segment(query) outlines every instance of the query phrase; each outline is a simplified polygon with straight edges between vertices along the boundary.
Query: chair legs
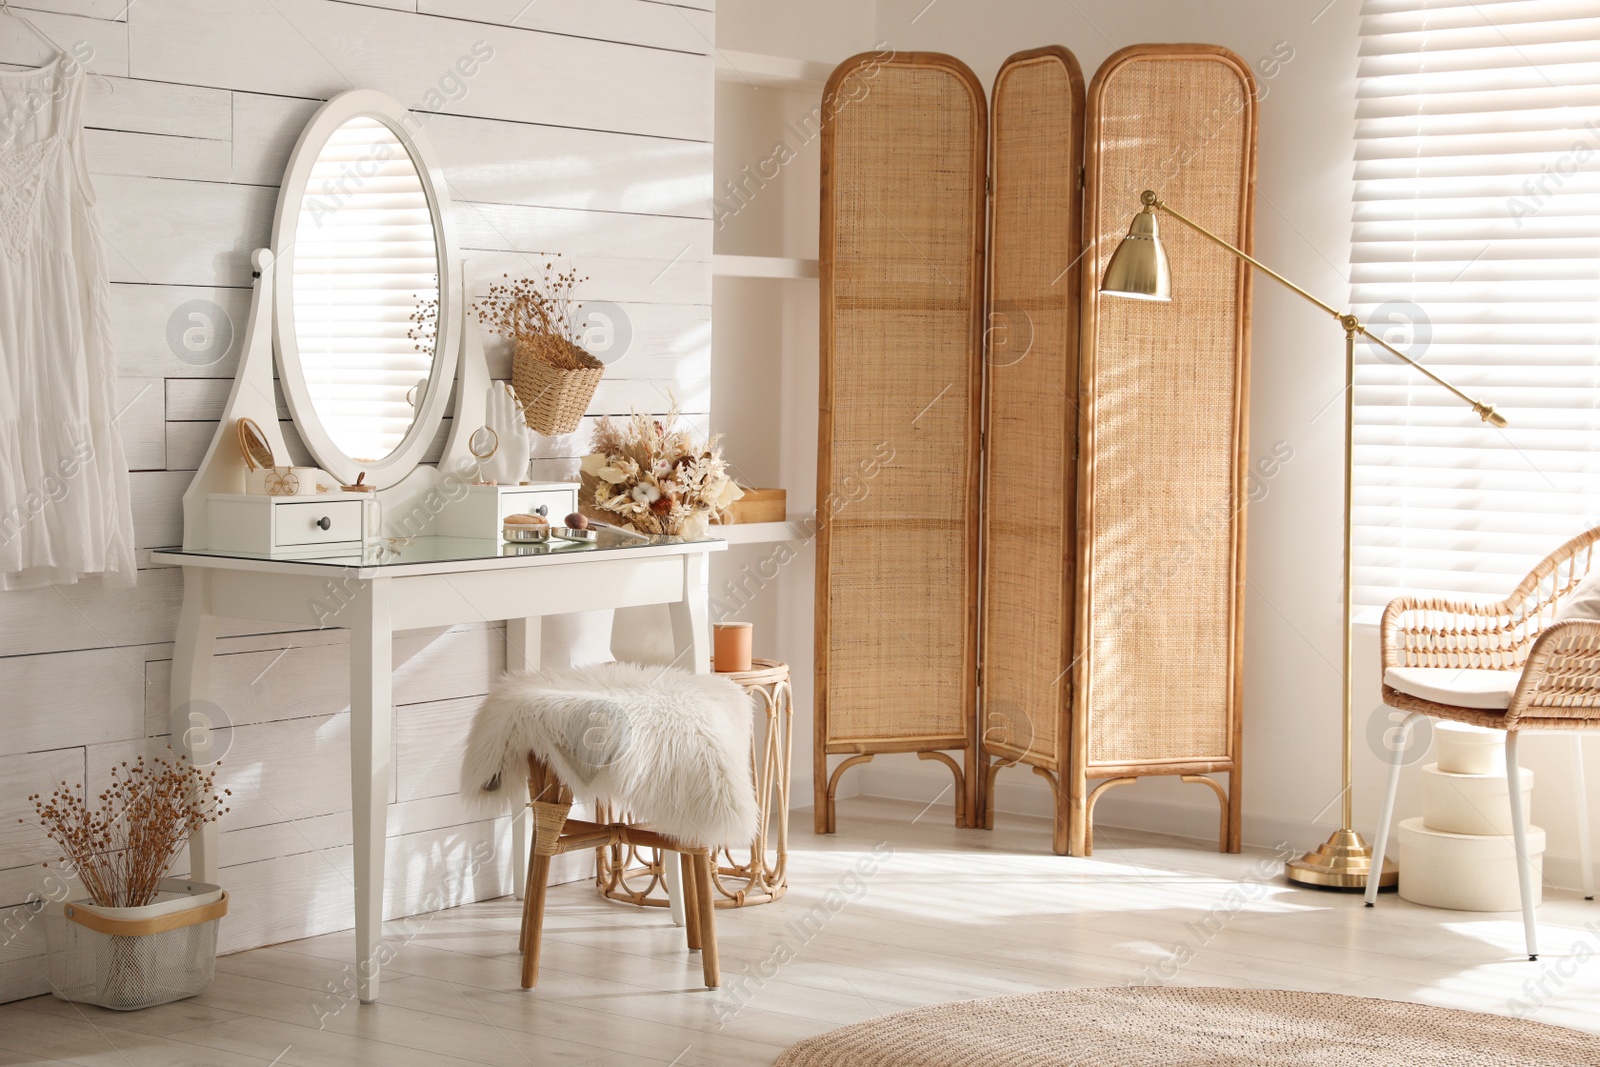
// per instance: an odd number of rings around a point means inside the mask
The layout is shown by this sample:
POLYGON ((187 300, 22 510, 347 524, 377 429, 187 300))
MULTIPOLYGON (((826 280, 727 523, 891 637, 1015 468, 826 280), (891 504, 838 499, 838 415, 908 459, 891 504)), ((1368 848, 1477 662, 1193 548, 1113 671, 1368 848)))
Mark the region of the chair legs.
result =
MULTIPOLYGON (((677 859, 681 872, 679 900, 687 901, 683 924, 686 932, 688 948, 692 951, 702 950, 702 936, 699 919, 698 896, 697 890, 698 884, 693 858, 688 852, 678 854, 677 859)), ((673 862, 672 856, 663 856, 663 866, 670 866, 673 862)))
POLYGON ((542 928, 552 856, 538 851, 532 858, 527 879, 521 941, 522 956, 521 987, 528 990, 535 986, 538 974, 542 937, 542 928))
MULTIPOLYGON (((705 985, 709 988, 720 987, 720 964, 715 937, 715 914, 710 853, 702 850, 697 852, 681 852, 675 864, 671 856, 663 857, 663 865, 681 872, 681 898, 686 902, 684 923, 689 950, 701 952, 705 985)), ((543 921, 552 859, 550 854, 538 850, 530 857, 519 942, 522 954, 521 987, 530 990, 536 986, 539 968, 543 921)))
POLYGON ((524 893, 522 900, 522 911, 519 932, 518 953, 527 953, 530 930, 534 926, 532 913, 534 908, 532 875, 535 857, 530 856, 523 873, 524 893))
POLYGON ((1507 777, 1520 895, 1524 924, 1527 953, 1530 960, 1536 960, 1538 955, 1536 922, 1533 895, 1531 864, 1527 849, 1527 830, 1526 813, 1524 809, 1518 750, 1521 730, 1507 730, 1506 735, 1506 757, 1507 777))
POLYGON ((1365 895, 1366 906, 1371 907, 1375 906, 1379 892, 1383 866, 1397 797, 1398 787, 1411 732, 1417 722, 1427 716, 1419 712, 1413 712, 1406 717, 1401 726, 1399 736, 1391 746, 1391 759, 1390 772, 1380 818, 1378 822, 1365 895))
MULTIPOLYGON (((1521 730, 1508 730, 1505 745, 1508 789, 1527 953, 1531 961, 1538 957, 1536 921, 1531 862, 1527 847, 1527 814, 1524 809, 1518 748, 1521 730)), ((1383 860, 1385 856, 1407 741, 1416 722, 1426 715, 1414 711, 1402 724, 1397 744, 1393 745, 1390 773, 1374 846, 1364 901, 1369 908, 1376 905, 1383 860)), ((1582 772, 1582 749, 1575 746, 1574 755, 1580 810, 1579 823, 1581 838, 1580 848, 1584 870, 1586 896, 1593 899, 1593 870, 1587 820, 1587 799, 1582 772)))
POLYGON ((559 791, 557 801, 540 800, 545 794, 545 772, 530 759, 530 795, 529 814, 532 824, 532 847, 525 887, 524 907, 519 942, 523 957, 520 986, 525 989, 533 988, 537 980, 542 940, 542 929, 552 858, 560 849, 560 840, 571 806, 570 794, 559 791))
POLYGON ((718 988, 720 984, 720 966, 715 931, 715 911, 713 899, 713 885, 710 854, 706 850, 694 854, 693 859, 698 917, 698 932, 701 938, 702 965, 705 984, 709 988, 718 988))
POLYGON ((1577 812, 1576 825, 1579 838, 1579 853, 1584 897, 1588 900, 1596 899, 1595 878, 1587 789, 1584 770, 1583 735, 1580 731, 1571 733, 1574 784, 1577 800, 1577 812))

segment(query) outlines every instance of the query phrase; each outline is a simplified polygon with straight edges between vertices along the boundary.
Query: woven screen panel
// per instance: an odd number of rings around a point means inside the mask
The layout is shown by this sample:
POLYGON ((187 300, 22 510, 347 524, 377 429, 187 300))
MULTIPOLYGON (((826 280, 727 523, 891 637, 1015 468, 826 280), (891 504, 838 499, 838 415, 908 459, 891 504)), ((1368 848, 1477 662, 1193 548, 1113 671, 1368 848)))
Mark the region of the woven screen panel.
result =
POLYGON ((849 63, 833 76, 823 145, 822 342, 819 497, 829 515, 819 539, 819 687, 828 743, 902 742, 918 738, 971 738, 976 660, 977 451, 986 104, 971 72, 947 57, 912 53, 851 70, 849 63))
POLYGON ((1103 66, 1090 93, 1086 229, 1096 248, 1084 284, 1086 316, 1080 480, 1083 559, 1080 647, 1084 650, 1077 714, 1087 714, 1087 764, 1101 766, 1233 758, 1237 707, 1237 665, 1243 572, 1243 493, 1250 278, 1240 261, 1175 220, 1162 218, 1159 227, 1171 264, 1173 300, 1159 303, 1098 296, 1095 286, 1147 189, 1246 252, 1250 249, 1256 112, 1249 68, 1224 49, 1172 45, 1126 49, 1103 66))
POLYGON ((970 628, 961 608, 960 593, 965 586, 965 535, 943 523, 863 525, 835 535, 832 547, 833 644, 830 657, 829 702, 830 736, 840 740, 887 740, 963 736, 971 681, 949 666, 961 662, 961 650, 970 628))
POLYGON ((985 541, 983 552, 983 683, 980 737, 988 753, 1057 771, 1070 713, 1076 538, 1076 437, 1080 331, 1078 311, 1082 245, 1079 175, 1082 160, 1084 85, 1075 57, 1056 47, 1012 56, 997 75, 991 106, 990 304, 985 348, 987 423, 985 541))

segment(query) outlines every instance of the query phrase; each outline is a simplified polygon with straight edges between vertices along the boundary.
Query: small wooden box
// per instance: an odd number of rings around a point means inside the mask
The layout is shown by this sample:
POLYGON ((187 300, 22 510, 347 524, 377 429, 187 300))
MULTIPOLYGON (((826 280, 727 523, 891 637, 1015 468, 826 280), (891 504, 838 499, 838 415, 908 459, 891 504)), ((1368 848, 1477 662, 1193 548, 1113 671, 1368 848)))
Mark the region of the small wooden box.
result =
POLYGON ((785 521, 786 517, 786 490, 779 488, 746 488, 742 497, 730 506, 727 522, 731 524, 742 524, 785 521))

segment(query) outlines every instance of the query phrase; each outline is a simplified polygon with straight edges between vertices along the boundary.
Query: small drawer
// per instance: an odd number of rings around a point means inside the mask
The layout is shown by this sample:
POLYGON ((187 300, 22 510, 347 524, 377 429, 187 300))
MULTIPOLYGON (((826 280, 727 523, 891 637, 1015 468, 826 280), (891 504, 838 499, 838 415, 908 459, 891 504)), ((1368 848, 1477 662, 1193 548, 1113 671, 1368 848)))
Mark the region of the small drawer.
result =
POLYGON ((284 547, 354 541, 362 540, 362 514, 363 502, 359 500, 341 500, 326 502, 287 503, 275 505, 273 517, 274 547, 284 547))
POLYGON ((565 516, 577 510, 576 492, 572 490, 545 490, 524 492, 506 491, 501 494, 499 500, 500 513, 498 517, 502 522, 507 515, 523 513, 541 515, 549 519, 553 525, 560 525, 565 516))

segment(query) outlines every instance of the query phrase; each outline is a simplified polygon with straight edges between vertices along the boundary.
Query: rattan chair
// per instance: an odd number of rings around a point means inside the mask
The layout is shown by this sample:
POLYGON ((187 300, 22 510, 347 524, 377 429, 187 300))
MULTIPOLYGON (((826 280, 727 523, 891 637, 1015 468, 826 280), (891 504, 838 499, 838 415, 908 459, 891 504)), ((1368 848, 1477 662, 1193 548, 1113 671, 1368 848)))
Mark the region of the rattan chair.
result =
POLYGON ((572 791, 543 763, 530 753, 528 782, 534 838, 530 856, 519 946, 523 955, 521 985, 525 989, 534 988, 538 976, 543 920, 552 856, 580 849, 599 849, 617 845, 659 849, 680 854, 686 931, 689 950, 700 950, 705 986, 716 989, 721 983, 716 941, 709 848, 687 845, 669 836, 626 822, 594 822, 568 818, 573 799, 572 791))
MULTIPOLYGON (((1529 730, 1580 730, 1600 728, 1600 621, 1555 619, 1558 606, 1592 570, 1600 537, 1600 526, 1572 539, 1538 564, 1503 602, 1483 605, 1442 599, 1403 597, 1390 603, 1383 614, 1380 637, 1383 671, 1383 703, 1407 713, 1393 757, 1365 898, 1368 907, 1374 906, 1409 732, 1420 719, 1429 717, 1505 731, 1507 776, 1528 957, 1538 958, 1531 864, 1526 848, 1527 814, 1523 809, 1517 742, 1529 730)), ((1594 898, 1594 878, 1580 735, 1572 738, 1585 898, 1594 898)))

